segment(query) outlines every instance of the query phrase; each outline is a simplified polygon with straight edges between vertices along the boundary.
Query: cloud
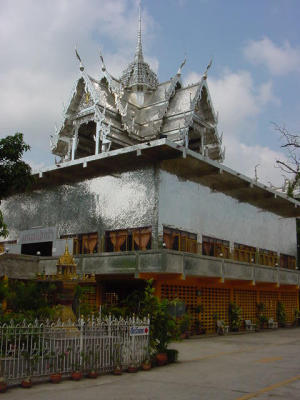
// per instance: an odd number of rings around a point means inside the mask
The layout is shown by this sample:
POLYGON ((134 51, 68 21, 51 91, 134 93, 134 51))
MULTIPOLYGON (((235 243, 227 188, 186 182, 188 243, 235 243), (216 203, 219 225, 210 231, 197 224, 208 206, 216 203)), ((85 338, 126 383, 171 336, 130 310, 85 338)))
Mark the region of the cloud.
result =
MULTIPOLYGON (((54 162, 49 147, 49 135, 54 133, 54 125, 60 121, 63 109, 62 102, 67 102, 74 82, 79 75, 78 63, 74 55, 74 49, 76 45, 88 73, 98 79, 101 74, 99 51, 101 47, 108 70, 118 76, 133 58, 136 42, 138 11, 136 0, 73 0, 72 2, 63 0, 18 0, 14 1, 2 0, 0 16, 0 49, 1 59, 0 82, 0 100, 1 106, 0 137, 19 131, 24 132, 24 138, 32 147, 32 156, 37 164, 42 161, 54 162)), ((154 34, 154 23, 144 7, 142 21, 144 50, 147 58, 147 50, 154 34)), ((158 62, 153 57, 150 61, 157 70, 158 62)))
MULTIPOLYGON (((223 143, 226 147, 225 164, 253 178, 255 165, 260 164, 259 172, 261 181, 266 183, 269 181, 279 186, 282 182, 282 177, 278 170, 274 168, 276 160, 284 158, 283 154, 275 151, 265 146, 261 146, 251 143, 251 137, 254 137, 257 129, 257 121, 260 114, 264 111, 266 106, 272 104, 276 106, 280 105, 280 100, 274 95, 272 82, 268 81, 259 85, 255 83, 251 74, 247 71, 232 72, 226 68, 220 78, 213 77, 209 76, 208 83, 214 107, 219 116, 218 128, 220 132, 224 132, 223 139, 223 143)), ((186 78, 185 83, 200 81, 201 75, 191 72, 186 78)))
POLYGON ((300 72, 300 48, 293 48, 287 40, 282 46, 278 46, 266 37, 262 39, 257 41, 250 41, 244 50, 244 54, 247 60, 251 62, 255 65, 263 65, 269 70, 271 74, 276 75, 285 75, 291 72, 300 72))
MULTIPOLYGON (((255 84, 251 75, 248 71, 231 72, 226 68, 220 78, 209 77, 208 84, 215 109, 219 114, 219 121, 221 129, 232 136, 243 136, 243 130, 249 123, 254 118, 261 113, 263 106, 272 103, 276 105, 280 104, 280 100, 275 96, 272 90, 273 89, 272 82, 268 81, 260 85, 255 84)), ((201 80, 201 75, 191 71, 185 80, 186 84, 201 80)))

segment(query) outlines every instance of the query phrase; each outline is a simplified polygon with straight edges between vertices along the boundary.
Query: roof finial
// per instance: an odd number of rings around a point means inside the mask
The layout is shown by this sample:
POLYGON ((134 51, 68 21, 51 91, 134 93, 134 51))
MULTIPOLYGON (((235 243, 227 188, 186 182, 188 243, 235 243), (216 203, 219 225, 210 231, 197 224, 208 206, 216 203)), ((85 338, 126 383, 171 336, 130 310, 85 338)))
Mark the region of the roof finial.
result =
POLYGON ((182 69, 184 66, 186 62, 186 54, 185 57, 178 70, 177 75, 181 75, 182 69))
POLYGON ((208 71, 211 67, 213 60, 211 57, 209 64, 208 64, 206 69, 203 75, 203 79, 207 79, 207 75, 208 71))
POLYGON ((75 48, 75 52, 76 56, 80 63, 80 71, 84 71, 84 67, 82 63, 81 57, 80 57, 76 47, 75 48))
POLYGON ((143 56, 141 34, 141 1, 139 1, 139 20, 138 25, 137 40, 137 44, 135 57, 135 61, 138 62, 142 62, 144 61, 143 56))

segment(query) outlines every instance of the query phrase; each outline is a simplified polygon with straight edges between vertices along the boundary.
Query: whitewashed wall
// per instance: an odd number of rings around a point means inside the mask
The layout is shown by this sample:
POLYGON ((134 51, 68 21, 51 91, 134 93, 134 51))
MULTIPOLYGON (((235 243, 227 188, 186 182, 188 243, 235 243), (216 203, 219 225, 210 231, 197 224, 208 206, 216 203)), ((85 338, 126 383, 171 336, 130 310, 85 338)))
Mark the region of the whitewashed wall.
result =
POLYGON ((296 222, 295 218, 285 219, 275 214, 263 211, 245 203, 240 203, 236 200, 223 194, 212 192, 208 188, 194 182, 179 180, 176 176, 161 170, 159 178, 159 234, 162 234, 163 225, 165 225, 198 234, 198 241, 202 242, 202 235, 210 236, 235 242, 271 250, 296 256, 296 222))

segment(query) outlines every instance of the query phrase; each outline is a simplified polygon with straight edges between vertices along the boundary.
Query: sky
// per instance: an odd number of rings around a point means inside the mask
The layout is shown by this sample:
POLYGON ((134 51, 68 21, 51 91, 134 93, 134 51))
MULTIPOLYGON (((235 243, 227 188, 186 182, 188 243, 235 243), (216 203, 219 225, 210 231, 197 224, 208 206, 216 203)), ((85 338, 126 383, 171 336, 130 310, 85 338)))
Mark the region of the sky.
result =
MULTIPOLYGON (((277 159, 285 160, 280 136, 273 123, 284 126, 292 133, 300 132, 300 98, 299 94, 300 74, 300 0, 142 0, 142 36, 145 59, 157 73, 160 82, 167 80, 177 72, 179 66, 186 55, 187 61, 183 71, 183 83, 188 84, 199 80, 211 58, 213 62, 207 80, 214 108, 219 118, 218 129, 223 135, 223 143, 226 150, 224 164, 252 178, 256 165, 259 181, 277 186, 282 185, 284 178, 282 171, 275 166, 277 159)), ((26 142, 31 145, 31 151, 24 156, 34 169, 52 165, 55 157, 50 153, 49 136, 55 132, 55 125, 59 126, 75 82, 79 75, 79 66, 73 50, 76 46, 88 73, 97 79, 101 77, 99 50, 103 53, 107 69, 117 77, 132 59, 135 51, 139 0, 0 0, 0 138, 22 131, 26 142)))

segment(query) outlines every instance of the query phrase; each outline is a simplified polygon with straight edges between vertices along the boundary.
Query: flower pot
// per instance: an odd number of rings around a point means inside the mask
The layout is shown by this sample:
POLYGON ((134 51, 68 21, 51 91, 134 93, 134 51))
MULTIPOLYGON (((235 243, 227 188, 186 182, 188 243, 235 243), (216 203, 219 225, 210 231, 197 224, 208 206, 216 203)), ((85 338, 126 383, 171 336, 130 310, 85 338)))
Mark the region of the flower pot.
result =
POLYGON ((82 372, 78 371, 74 371, 71 376, 73 380, 77 381, 81 380, 82 376, 82 372))
POLYGON ((139 370, 138 369, 135 365, 129 365, 128 369, 126 370, 130 373, 135 373, 139 370))
POLYGON ((2 393, 6 392, 7 388, 7 383, 4 381, 0 381, 0 393, 2 393))
POLYGON ((150 361, 148 362, 143 362, 141 366, 142 370, 145 371, 149 371, 151 368, 151 363, 150 361))
POLYGON ((61 382, 62 378, 62 375, 59 373, 54 373, 50 375, 50 380, 52 383, 56 383, 56 384, 60 382, 61 382))
POLYGON ((92 379, 96 379, 98 377, 98 373, 94 370, 91 370, 90 372, 89 370, 88 377, 92 379))
POLYGON ((115 375, 122 375, 122 368, 119 366, 118 366, 114 368, 113 373, 115 375))
POLYGON ((167 354, 165 353, 158 353, 157 355, 156 353, 156 358, 157 364, 158 366, 162 366, 166 364, 167 362, 167 354))
POLYGON ((32 380, 29 378, 24 379, 21 383, 21 386, 24 388, 31 388, 32 386, 32 380))

